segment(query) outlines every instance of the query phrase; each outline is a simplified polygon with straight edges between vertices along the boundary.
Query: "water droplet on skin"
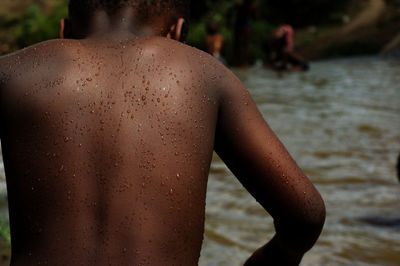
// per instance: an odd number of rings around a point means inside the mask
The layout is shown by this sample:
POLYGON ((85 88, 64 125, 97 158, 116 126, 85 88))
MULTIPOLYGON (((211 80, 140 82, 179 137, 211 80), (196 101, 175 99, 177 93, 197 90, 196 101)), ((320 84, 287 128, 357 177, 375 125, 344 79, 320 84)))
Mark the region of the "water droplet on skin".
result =
POLYGON ((171 196, 174 192, 172 188, 171 188, 169 192, 169 193, 171 196))
POLYGON ((179 179, 180 178, 180 174, 178 172, 176 175, 177 179, 179 179))

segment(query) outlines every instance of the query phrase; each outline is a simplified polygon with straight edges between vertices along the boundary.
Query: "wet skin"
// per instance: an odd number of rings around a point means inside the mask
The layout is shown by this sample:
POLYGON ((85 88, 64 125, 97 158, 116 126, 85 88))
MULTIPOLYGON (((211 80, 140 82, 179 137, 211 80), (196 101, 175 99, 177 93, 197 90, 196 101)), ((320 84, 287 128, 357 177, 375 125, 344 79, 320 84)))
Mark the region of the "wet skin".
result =
POLYGON ((256 252, 247 264, 252 265, 264 261, 282 261, 291 254, 291 263, 296 264, 317 239, 324 220, 323 202, 315 188, 304 175, 265 122, 245 88, 233 74, 209 55, 178 42, 159 37, 144 37, 125 41, 55 40, 39 44, 0 59, 1 119, 1 137, 7 180, 12 242, 12 265, 50 264, 55 265, 197 265, 203 237, 205 199, 208 173, 214 149, 247 189, 274 218, 277 232, 273 242, 256 252))

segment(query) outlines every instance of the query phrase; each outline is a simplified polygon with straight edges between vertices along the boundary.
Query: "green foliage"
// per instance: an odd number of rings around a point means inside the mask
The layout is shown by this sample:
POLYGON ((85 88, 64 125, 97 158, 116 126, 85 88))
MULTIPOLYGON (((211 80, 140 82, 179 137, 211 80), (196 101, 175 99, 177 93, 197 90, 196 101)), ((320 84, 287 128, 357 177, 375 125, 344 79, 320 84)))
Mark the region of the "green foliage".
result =
POLYGON ((190 45, 198 48, 204 50, 205 46, 205 40, 207 35, 206 28, 205 24, 201 22, 193 24, 190 27, 189 34, 188 34, 186 42, 190 45))
POLYGON ((0 218, 0 247, 8 247, 11 245, 10 230, 8 220, 4 220, 0 218))
POLYGON ((22 23, 19 28, 16 32, 16 36, 17 42, 19 47, 25 47, 42 41, 56 38, 58 35, 58 27, 60 19, 67 16, 67 4, 63 3, 62 5, 57 7, 49 14, 44 13, 43 11, 39 9, 38 5, 34 4, 30 5, 26 13, 23 17, 22 23))
POLYGON ((207 15, 209 19, 214 14, 219 14, 223 15, 226 14, 227 9, 229 9, 234 5, 236 1, 228 0, 208 0, 198 1, 192 0, 191 3, 191 18, 195 21, 199 22, 198 21, 202 20, 207 15))
POLYGON ((266 21, 259 20, 261 21, 256 21, 251 24, 251 32, 250 49, 249 54, 250 52, 250 62, 254 62, 255 60, 260 59, 264 61, 268 60, 268 56, 269 52, 268 44, 269 38, 273 31, 275 27, 270 24, 266 21))

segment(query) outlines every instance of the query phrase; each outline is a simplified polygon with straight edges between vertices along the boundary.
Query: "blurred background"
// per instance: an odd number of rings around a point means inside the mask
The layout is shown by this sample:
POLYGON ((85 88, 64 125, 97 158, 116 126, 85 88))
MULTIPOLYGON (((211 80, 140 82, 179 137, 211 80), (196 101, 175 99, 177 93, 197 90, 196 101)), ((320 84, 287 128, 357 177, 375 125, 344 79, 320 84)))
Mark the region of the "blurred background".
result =
MULTIPOLYGON (((271 34, 278 25, 289 24, 295 29, 295 36, 296 50, 305 57, 309 59, 316 59, 358 55, 375 54, 394 47, 400 43, 400 0, 394 0, 283 0, 206 0, 204 1, 192 1, 190 28, 190 32, 187 43, 201 49, 205 49, 205 39, 207 35, 207 24, 211 21, 215 21, 219 27, 219 32, 225 37, 225 49, 224 53, 228 63, 233 64, 235 60, 234 44, 235 40, 235 32, 241 22, 249 28, 248 40, 250 64, 260 60, 267 60, 269 55, 267 44, 271 34)), ((40 41, 57 37, 59 19, 67 16, 67 1, 57 0, 2 0, 0 4, 0 53, 5 54, 40 41)))
MULTIPOLYGON (((208 51, 232 68, 249 90, 265 118, 301 167, 321 192, 327 206, 327 221, 320 239, 314 248, 305 257, 302 265, 400 265, 400 186, 396 176, 396 162, 400 147, 400 0, 207 0, 192 2, 190 28, 187 43, 200 49, 208 51), (291 55, 301 59, 299 64, 286 60, 291 55), (275 61, 280 52, 284 59, 275 61), (292 42, 291 53, 286 51, 292 42), (219 42, 221 50, 215 52, 219 42)), ((219 158, 215 154, 211 167, 207 200, 205 237, 199 265, 240 265, 258 247, 265 243, 274 234, 272 220, 246 192, 219 158)), ((41 41, 57 37, 59 19, 67 16, 67 1, 55 0, 1 0, 0 5, 0 54, 3 55, 41 41)), ((0 265, 7 265, 10 257, 10 243, 4 169, 1 159, 0 170, 0 265)))

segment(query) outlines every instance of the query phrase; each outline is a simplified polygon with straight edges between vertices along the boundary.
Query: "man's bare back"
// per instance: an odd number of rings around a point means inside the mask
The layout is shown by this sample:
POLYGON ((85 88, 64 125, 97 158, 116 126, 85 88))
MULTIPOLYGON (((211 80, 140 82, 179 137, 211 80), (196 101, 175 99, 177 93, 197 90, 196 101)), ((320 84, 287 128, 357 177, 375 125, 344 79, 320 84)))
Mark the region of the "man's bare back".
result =
POLYGON ((172 264, 192 265, 197 260, 201 245, 207 177, 213 149, 219 97, 214 84, 219 78, 217 74, 209 79, 204 79, 217 64, 205 56, 177 42, 155 37, 122 42, 101 44, 88 41, 54 41, 43 43, 2 60, 7 86, 2 88, 1 110, 3 115, 2 140, 7 173, 10 207, 13 235, 20 240, 13 248, 13 254, 22 261, 26 260, 53 264, 48 257, 50 253, 60 264, 65 253, 65 263, 95 265, 102 258, 109 258, 120 265, 138 263, 155 265, 172 264), (195 64, 187 59, 197 60, 195 64))
POLYGON ((142 37, 114 39, 93 37, 82 40, 55 40, 39 44, 0 59, 0 87, 1 137, 8 189, 12 244, 12 265, 31 265, 35 264, 68 265, 196 265, 200 254, 204 228, 204 212, 207 180, 212 154, 214 149, 246 188, 275 219, 277 235, 249 259, 247 266, 267 261, 296 264, 317 239, 324 221, 324 206, 319 194, 298 167, 265 122, 245 88, 231 72, 207 54, 178 42, 160 37, 142 37))

